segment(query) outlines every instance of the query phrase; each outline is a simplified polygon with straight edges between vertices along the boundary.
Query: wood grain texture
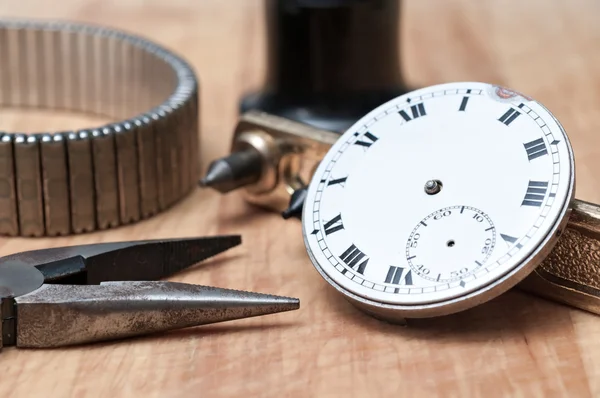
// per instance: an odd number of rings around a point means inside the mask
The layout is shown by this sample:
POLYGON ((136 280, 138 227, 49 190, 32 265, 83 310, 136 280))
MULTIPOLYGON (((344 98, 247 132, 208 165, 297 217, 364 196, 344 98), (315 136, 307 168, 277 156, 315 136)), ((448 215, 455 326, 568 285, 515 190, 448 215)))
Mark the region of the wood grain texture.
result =
MULTIPOLYGON (((13 397, 105 397, 323 397, 430 396, 465 397, 521 396, 525 397, 600 396, 600 317, 513 291, 478 308, 454 316, 411 323, 409 327, 390 326, 362 314, 333 292, 312 268, 304 251, 299 224, 247 206, 236 193, 221 197, 213 192, 197 190, 170 210, 141 223, 114 230, 74 237, 46 239, 0 239, 0 255, 36 248, 91 242, 228 233, 242 233, 243 245, 171 280, 294 296, 302 299, 299 311, 124 341, 55 350, 5 349, 0 355, 0 396, 13 397)), ((508 0, 486 1, 452 0, 405 0, 403 12, 402 45, 404 75, 413 87, 459 80, 474 80, 506 85, 541 100, 560 119, 572 139, 577 165, 577 198, 600 203, 600 46, 599 2, 592 0, 508 0)), ((59 18, 109 25, 143 35, 187 57, 201 78, 201 147, 203 170, 211 158, 225 154, 236 122, 238 97, 261 84, 265 53, 262 0, 127 0, 63 0, 57 2, 22 0, 0 2, 0 17, 59 18)), ((1 111, 0 129, 23 130, 76 127, 94 120, 37 112, 1 111)))

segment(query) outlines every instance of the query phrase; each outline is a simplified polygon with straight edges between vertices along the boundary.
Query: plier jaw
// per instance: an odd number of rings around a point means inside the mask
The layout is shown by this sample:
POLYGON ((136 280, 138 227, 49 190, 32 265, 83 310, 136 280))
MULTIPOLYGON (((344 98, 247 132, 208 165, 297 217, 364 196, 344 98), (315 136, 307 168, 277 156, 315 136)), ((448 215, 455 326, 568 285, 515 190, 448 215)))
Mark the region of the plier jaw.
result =
POLYGON ((108 243, 47 249, 19 253, 0 259, 0 317, 2 321, 2 333, 0 345, 15 345, 21 347, 54 347, 117 339, 162 331, 294 310, 299 308, 299 299, 204 286, 151 280, 166 277, 240 244, 240 236, 219 236, 215 237, 108 243))

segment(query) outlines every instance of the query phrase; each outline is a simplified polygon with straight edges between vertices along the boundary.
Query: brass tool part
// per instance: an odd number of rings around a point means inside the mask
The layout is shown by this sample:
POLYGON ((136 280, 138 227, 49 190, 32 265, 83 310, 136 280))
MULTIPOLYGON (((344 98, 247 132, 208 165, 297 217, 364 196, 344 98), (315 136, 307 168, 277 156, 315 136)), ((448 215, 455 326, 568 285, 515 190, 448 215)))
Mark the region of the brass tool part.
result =
MULTIPOLYGON (((212 163, 208 173, 200 185, 214 188, 224 193, 237 188, 248 202, 272 211, 285 213, 293 193, 306 187, 321 159, 339 137, 337 133, 318 129, 262 112, 251 111, 242 115, 235 131, 230 155, 212 163), (250 169, 259 171, 247 176, 237 185, 234 180, 227 182, 227 189, 223 189, 224 182, 219 180, 211 171, 217 165, 228 162, 237 165, 232 159, 253 151, 261 156, 251 157, 255 163, 250 169)), ((570 218, 557 244, 535 271, 517 285, 518 289, 600 315, 600 206, 576 199, 570 205, 570 218)), ((236 170, 234 174, 243 174, 243 170, 236 170)))
POLYGON ((210 187, 224 193, 240 188, 244 197, 248 202, 280 213, 287 208, 293 192, 306 186, 320 161, 339 137, 338 133, 315 128, 311 126, 259 111, 250 111, 242 114, 233 136, 230 155, 222 159, 218 159, 211 163, 206 175, 200 182, 201 186, 210 187))
POLYGON ((51 109, 63 109, 109 117, 113 122, 75 131, 24 133, 0 132, 0 236, 47 236, 66 235, 111 228, 141 220, 168 208, 193 189, 197 180, 198 154, 198 83, 194 71, 183 59, 163 48, 142 38, 111 29, 75 23, 0 20, 0 107, 33 107, 51 109))

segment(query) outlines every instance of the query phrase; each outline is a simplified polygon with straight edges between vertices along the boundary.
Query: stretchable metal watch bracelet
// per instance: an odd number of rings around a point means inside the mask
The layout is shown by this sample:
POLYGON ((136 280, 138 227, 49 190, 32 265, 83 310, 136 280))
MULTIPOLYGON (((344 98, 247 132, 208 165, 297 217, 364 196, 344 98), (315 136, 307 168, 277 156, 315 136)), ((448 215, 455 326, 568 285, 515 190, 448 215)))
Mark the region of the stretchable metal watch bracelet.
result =
POLYGON ((198 155, 198 84, 193 70, 185 61, 167 50, 144 39, 107 28, 60 22, 0 21, 0 107, 31 107, 84 112, 107 117, 116 122, 83 130, 28 134, 11 132, 0 132, 0 235, 51 236, 86 232, 118 226, 146 218, 171 206, 196 186, 198 155))

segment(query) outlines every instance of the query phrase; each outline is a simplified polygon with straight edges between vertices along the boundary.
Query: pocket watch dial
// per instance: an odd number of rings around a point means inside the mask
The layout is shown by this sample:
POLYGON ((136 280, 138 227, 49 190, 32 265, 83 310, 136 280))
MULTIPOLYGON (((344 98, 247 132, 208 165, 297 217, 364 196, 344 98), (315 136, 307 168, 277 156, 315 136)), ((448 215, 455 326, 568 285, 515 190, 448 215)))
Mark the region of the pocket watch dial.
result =
POLYGON ((402 306, 411 306, 446 302, 477 294, 502 281, 507 289, 525 276, 539 261, 535 255, 541 248, 553 245, 553 236, 562 223, 573 194, 574 176, 572 149, 563 128, 548 110, 536 101, 504 88, 482 83, 451 83, 420 89, 386 103, 369 113, 342 135, 320 163, 309 186, 303 213, 303 233, 308 253, 317 270, 333 285, 348 296, 371 302, 402 306))

